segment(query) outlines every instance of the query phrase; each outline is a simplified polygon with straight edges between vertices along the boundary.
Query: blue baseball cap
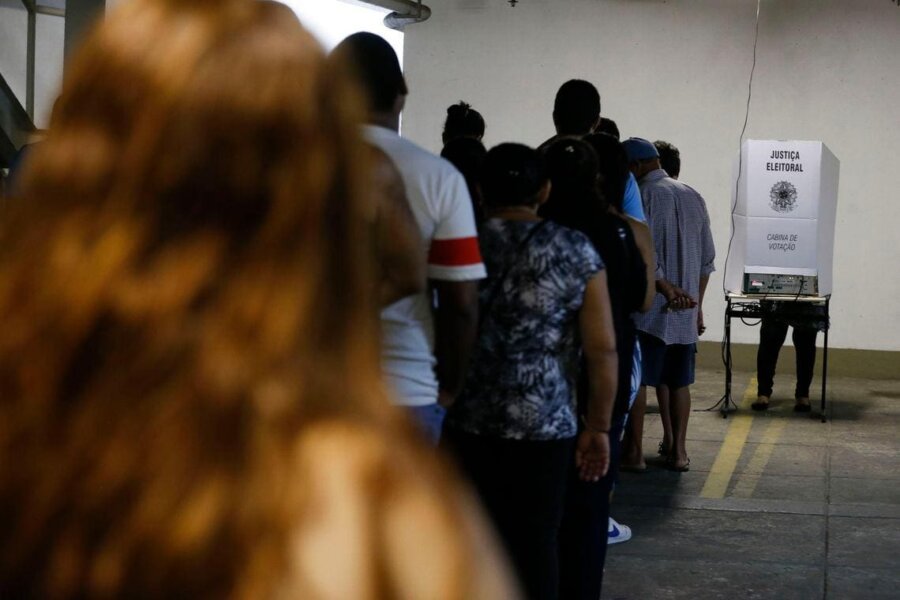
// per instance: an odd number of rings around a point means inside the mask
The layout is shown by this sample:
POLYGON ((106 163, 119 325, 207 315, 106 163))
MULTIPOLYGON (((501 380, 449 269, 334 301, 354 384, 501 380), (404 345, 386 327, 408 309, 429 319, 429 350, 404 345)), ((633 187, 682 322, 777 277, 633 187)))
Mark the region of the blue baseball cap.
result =
POLYGON ((628 158, 629 162, 648 160, 659 157, 659 154, 654 144, 646 139, 635 137, 631 137, 622 142, 628 158))

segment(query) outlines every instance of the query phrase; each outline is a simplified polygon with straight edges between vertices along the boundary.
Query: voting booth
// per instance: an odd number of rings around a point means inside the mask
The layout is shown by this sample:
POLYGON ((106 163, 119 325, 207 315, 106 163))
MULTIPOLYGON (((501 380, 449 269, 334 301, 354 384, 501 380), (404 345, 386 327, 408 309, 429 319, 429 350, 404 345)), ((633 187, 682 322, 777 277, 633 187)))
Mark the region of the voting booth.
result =
POLYGON ((839 171, 839 161, 821 141, 748 140, 743 143, 734 181, 736 190, 731 247, 726 266, 725 287, 728 292, 739 294, 788 294, 802 296, 829 296, 832 291, 832 268, 839 171))

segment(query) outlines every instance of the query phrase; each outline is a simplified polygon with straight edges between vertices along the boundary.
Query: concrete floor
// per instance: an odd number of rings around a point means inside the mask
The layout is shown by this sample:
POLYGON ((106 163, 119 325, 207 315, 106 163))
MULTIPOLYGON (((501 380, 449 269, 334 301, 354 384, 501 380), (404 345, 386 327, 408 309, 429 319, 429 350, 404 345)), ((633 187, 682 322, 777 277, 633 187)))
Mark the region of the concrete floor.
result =
MULTIPOLYGON (((733 396, 741 409, 724 420, 718 412, 692 412, 688 433, 689 473, 668 472, 654 458, 662 430, 651 390, 643 444, 649 470, 641 474, 623 473, 613 503, 612 516, 634 530, 633 540, 609 548, 603 598, 620 600, 681 599, 900 599, 900 393, 900 379, 882 380, 829 377, 827 423, 821 423, 817 411, 821 386, 818 376, 814 382, 813 415, 793 413, 793 375, 779 375, 770 410, 762 414, 748 410, 757 390, 751 373, 735 373, 733 396)), ((693 409, 710 407, 723 395, 724 373, 722 369, 700 369, 693 390, 693 409)))

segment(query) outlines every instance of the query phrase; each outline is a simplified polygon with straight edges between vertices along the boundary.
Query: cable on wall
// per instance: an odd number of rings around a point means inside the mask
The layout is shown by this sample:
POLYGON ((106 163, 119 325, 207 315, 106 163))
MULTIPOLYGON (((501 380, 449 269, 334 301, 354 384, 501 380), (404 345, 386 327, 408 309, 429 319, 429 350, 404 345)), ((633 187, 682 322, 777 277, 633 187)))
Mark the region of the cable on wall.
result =
POLYGON ((745 113, 745 117, 739 138, 738 150, 739 154, 739 159, 738 172, 735 184, 734 196, 731 206, 731 231, 723 274, 722 286, 723 294, 727 292, 725 285, 728 263, 735 230, 735 224, 734 219, 740 182, 742 177, 743 157, 741 150, 742 145, 748 124, 752 95, 753 82, 757 60, 757 51, 759 34, 760 12, 761 0, 757 0, 755 31, 752 59, 752 64, 748 84, 748 92, 745 113))
MULTIPOLYGON (((722 287, 723 295, 727 294, 726 285, 728 262, 735 232, 735 214, 740 183, 743 175, 743 156, 741 148, 747 128, 752 97, 753 82, 757 60, 757 53, 759 34, 761 0, 757 0, 755 31, 752 58, 752 64, 748 82, 748 91, 745 112, 745 117, 739 138, 738 150, 739 158, 738 173, 736 179, 733 199, 730 212, 731 230, 723 272, 722 287)), ((722 347, 722 360, 726 365, 728 358, 725 354, 725 339, 723 332, 722 347)))

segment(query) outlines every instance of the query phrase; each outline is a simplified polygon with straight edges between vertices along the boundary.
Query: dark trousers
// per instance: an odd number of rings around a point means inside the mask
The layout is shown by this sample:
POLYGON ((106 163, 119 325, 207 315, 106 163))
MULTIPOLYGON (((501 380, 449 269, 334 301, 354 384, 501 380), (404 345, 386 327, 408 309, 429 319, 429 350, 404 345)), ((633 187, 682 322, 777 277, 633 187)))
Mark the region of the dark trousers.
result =
POLYGON ((559 527, 562 516, 567 475, 574 455, 574 439, 543 441, 508 440, 470 434, 446 427, 441 443, 454 454, 460 467, 472 483, 504 544, 526 594, 531 600, 552 600, 557 598, 559 572, 558 567, 557 543, 559 527))
MULTIPOLYGON (((757 361, 758 395, 771 396, 773 387, 776 365, 781 348, 786 338, 788 324, 769 318, 762 318, 757 361)), ((808 397, 815 364, 816 348, 815 344, 817 333, 817 329, 793 327, 792 337, 795 348, 796 360, 797 381, 795 391, 795 397, 808 397)))
POLYGON ((560 587, 559 597, 566 600, 599 600, 602 586, 604 568, 607 549, 610 494, 616 478, 621 457, 621 446, 620 439, 624 423, 624 417, 615 419, 610 434, 611 461, 607 474, 597 482, 585 482, 579 479, 575 468, 570 469, 564 513, 559 535, 560 587))

